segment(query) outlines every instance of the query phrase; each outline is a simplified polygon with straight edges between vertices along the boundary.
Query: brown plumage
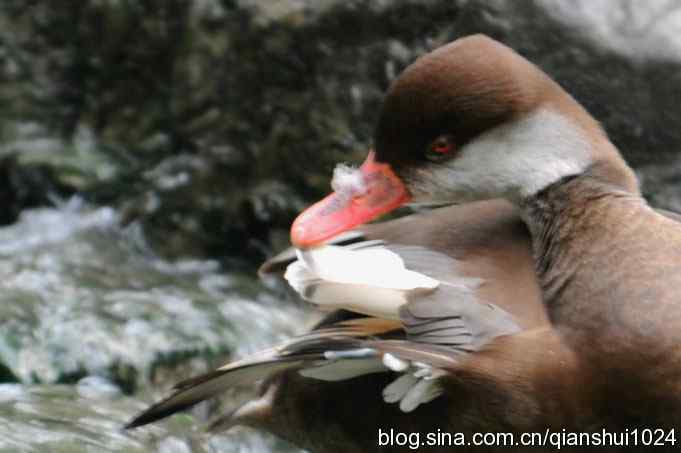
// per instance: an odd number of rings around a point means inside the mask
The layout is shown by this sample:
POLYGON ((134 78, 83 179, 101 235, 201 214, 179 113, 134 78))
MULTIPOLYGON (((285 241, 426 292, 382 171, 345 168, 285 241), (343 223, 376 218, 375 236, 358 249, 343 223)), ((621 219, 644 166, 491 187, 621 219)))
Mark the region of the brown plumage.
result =
MULTIPOLYGON (((486 37, 476 36, 456 41, 417 60, 391 87, 380 115, 375 139, 376 149, 360 171, 367 186, 352 198, 333 195, 309 209, 292 233, 294 243, 308 248, 325 238, 314 221, 336 219, 346 230, 410 198, 422 202, 474 202, 384 224, 360 227, 362 239, 379 239, 426 275, 478 279, 482 284, 457 289, 455 284, 419 295, 412 293, 400 310, 400 322, 354 321, 351 328, 345 323, 353 315, 332 315, 318 330, 291 342, 268 358, 277 370, 262 386, 262 396, 219 421, 217 427, 240 423, 267 429, 310 450, 322 452, 377 452, 378 429, 426 434, 439 431, 468 434, 484 432, 611 431, 639 428, 678 428, 681 424, 681 297, 676 287, 681 283, 681 229, 675 220, 650 208, 640 195, 636 178, 594 119, 542 71, 506 47, 486 37), (387 352, 406 361, 426 362, 443 371, 443 395, 407 414, 384 402, 379 392, 393 377, 388 373, 376 373, 341 382, 323 382, 302 378, 296 371, 324 358, 324 351, 356 351, 363 348, 383 357, 387 352), (429 269, 425 255, 448 265, 429 269), (297 364, 282 371, 278 367, 288 359, 297 364), (361 325, 383 326, 370 334, 361 325), (452 146, 432 148, 444 138, 452 146)), ((200 378, 197 386, 182 387, 174 397, 198 401, 220 390, 224 386, 206 387, 200 378)), ((579 447, 573 451, 622 451, 620 446, 579 447)), ((508 447, 463 447, 457 451, 508 451, 508 447)), ((284 254, 262 270, 274 270, 288 259, 284 254)), ((386 447, 381 451, 410 451, 409 447, 386 447)), ((674 446, 667 441, 658 451, 674 451, 674 446)), ((173 403, 149 419, 170 413, 173 403)), ((648 451, 648 446, 639 445, 626 451, 648 451)), ((442 446, 428 451, 450 451, 452 447, 442 446)))

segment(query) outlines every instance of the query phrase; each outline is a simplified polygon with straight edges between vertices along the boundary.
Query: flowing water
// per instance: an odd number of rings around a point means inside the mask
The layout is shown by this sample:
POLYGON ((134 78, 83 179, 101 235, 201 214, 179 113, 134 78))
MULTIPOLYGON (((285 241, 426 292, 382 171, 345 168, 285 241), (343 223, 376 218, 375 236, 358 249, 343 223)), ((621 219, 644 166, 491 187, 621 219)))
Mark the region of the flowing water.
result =
POLYGON ((225 274, 216 262, 189 260, 170 262, 155 257, 146 246, 141 231, 134 225, 121 229, 116 212, 108 208, 89 208, 76 198, 58 207, 25 211, 16 224, 0 229, 0 382, 0 429, 0 452, 93 452, 110 451, 213 452, 245 452, 295 451, 274 438, 241 428, 216 435, 203 433, 202 426, 206 413, 224 410, 244 396, 237 391, 223 400, 148 428, 127 432, 120 430, 125 421, 166 392, 174 381, 206 370, 231 357, 239 356, 276 342, 303 328, 308 315, 276 290, 262 285, 253 275, 225 274))

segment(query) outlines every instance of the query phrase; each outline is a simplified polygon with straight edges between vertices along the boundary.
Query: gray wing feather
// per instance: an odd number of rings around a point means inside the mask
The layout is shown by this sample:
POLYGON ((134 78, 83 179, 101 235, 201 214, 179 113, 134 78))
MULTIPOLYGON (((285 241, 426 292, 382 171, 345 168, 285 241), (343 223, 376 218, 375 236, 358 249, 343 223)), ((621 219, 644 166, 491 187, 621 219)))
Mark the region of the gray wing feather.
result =
POLYGON ((494 305, 478 301, 475 292, 465 288, 443 285, 430 294, 413 294, 408 297, 409 302, 400 308, 400 317, 405 329, 408 341, 449 346, 458 352, 468 352, 477 350, 499 336, 512 334, 520 331, 521 329, 510 314, 494 305))

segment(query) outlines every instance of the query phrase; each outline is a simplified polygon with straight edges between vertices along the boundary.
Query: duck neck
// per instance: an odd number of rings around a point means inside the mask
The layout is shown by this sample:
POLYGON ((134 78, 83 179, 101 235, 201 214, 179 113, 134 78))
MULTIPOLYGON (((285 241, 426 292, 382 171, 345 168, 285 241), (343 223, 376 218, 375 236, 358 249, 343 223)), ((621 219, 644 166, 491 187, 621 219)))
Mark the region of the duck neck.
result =
MULTIPOLYGON (((583 264, 590 254, 599 249, 607 243, 608 228, 604 225, 608 210, 618 199, 641 200, 637 184, 631 184, 628 177, 619 182, 610 178, 602 178, 602 172, 596 167, 583 173, 565 177, 546 187, 537 193, 522 200, 520 204, 521 214, 531 234, 536 271, 541 285, 545 303, 554 322, 564 312, 565 304, 571 304, 570 293, 583 270, 583 264)), ((608 171, 607 175, 613 175, 617 172, 608 171)))

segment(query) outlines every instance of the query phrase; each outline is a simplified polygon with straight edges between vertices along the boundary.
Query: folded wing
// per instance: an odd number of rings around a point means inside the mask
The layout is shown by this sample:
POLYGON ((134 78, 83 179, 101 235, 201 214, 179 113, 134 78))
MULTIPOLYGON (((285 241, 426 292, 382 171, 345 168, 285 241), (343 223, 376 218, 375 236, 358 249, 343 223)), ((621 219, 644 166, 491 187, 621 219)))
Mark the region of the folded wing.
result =
POLYGON ((126 427, 131 428, 144 425, 189 408, 234 386, 249 384, 288 369, 298 369, 301 375, 320 380, 337 381, 378 372, 397 371, 404 375, 384 390, 384 399, 389 402, 399 402, 403 410, 411 410, 439 395, 440 391, 434 378, 456 367, 457 356, 476 350, 497 336, 517 332, 519 328, 510 315, 501 309, 477 300, 475 291, 484 282, 450 272, 457 264, 454 258, 416 246, 387 245, 376 241, 364 241, 344 247, 332 246, 298 255, 300 259, 288 264, 286 279, 304 298, 323 307, 347 310, 333 313, 310 332, 242 360, 228 364, 212 372, 177 384, 169 397, 155 404, 132 420, 126 427))

